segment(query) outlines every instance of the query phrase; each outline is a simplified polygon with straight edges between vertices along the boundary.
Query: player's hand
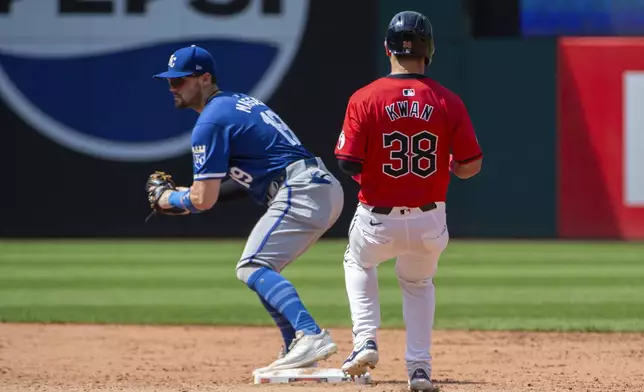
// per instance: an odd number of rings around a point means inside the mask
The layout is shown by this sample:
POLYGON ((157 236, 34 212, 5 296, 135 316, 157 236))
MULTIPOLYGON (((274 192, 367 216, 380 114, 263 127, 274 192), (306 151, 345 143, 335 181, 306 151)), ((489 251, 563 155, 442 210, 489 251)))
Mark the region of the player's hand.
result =
POLYGON ((146 190, 149 204, 152 210, 162 214, 171 215, 184 215, 189 213, 189 211, 182 209, 170 206, 168 200, 171 191, 176 191, 177 188, 170 174, 158 171, 157 171, 149 176, 146 185, 146 190))

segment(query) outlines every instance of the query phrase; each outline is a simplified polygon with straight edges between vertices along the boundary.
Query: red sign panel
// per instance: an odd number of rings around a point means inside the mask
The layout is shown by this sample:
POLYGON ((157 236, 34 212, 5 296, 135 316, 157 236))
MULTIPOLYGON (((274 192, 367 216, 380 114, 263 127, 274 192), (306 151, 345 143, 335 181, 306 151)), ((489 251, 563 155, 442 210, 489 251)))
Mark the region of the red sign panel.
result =
POLYGON ((644 239, 644 38, 563 38, 559 40, 558 55, 558 122, 559 140, 558 163, 558 229, 560 238, 607 238, 644 239))

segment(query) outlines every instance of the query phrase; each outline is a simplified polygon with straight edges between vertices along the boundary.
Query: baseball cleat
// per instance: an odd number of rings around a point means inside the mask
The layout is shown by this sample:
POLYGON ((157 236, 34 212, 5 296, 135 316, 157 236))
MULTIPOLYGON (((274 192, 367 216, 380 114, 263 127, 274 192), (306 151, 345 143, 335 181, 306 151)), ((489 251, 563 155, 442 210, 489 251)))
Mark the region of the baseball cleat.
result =
POLYGON ((378 349, 375 340, 370 339, 363 342, 359 347, 355 347, 350 355, 343 364, 341 370, 352 377, 361 376, 367 373, 369 368, 374 369, 379 359, 378 349))
MULTIPOLYGON (((282 346, 277 356, 277 361, 285 357, 287 351, 285 346, 282 346)), ((256 369, 253 371, 253 375, 255 375, 270 370, 270 366, 272 366, 272 364, 266 367, 256 369)))
POLYGON ((311 335, 305 335, 303 331, 297 331, 296 336, 291 345, 287 353, 267 367, 255 370, 253 374, 267 371, 271 371, 315 366, 318 361, 325 360, 332 355, 336 353, 338 349, 336 344, 332 340, 330 335, 326 330, 322 330, 319 334, 311 335))
POLYGON ((422 368, 416 368, 412 373, 408 382, 408 387, 410 391, 415 392, 431 392, 435 391, 435 389, 426 370, 422 368))
MULTIPOLYGON (((271 370, 271 368, 272 364, 266 367, 256 369, 252 371, 253 376, 257 374, 263 373, 267 371, 271 370)), ((285 346, 282 346, 282 347, 277 356, 277 360, 284 358, 287 352, 285 346)), ((309 366, 314 368, 317 367, 317 361, 309 366)))

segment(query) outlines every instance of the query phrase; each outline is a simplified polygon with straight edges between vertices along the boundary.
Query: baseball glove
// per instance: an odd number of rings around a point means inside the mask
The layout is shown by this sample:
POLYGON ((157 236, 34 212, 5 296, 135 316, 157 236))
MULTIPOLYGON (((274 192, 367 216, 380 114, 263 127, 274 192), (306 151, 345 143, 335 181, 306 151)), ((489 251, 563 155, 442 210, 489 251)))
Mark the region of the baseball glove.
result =
POLYGON ((183 215, 188 213, 188 211, 180 208, 173 207, 165 209, 159 206, 159 200, 163 194, 165 192, 169 190, 176 191, 176 185, 170 175, 159 171, 157 171, 149 176, 146 185, 146 190, 148 198, 148 201, 152 210, 146 219, 146 223, 154 214, 175 215, 183 215))

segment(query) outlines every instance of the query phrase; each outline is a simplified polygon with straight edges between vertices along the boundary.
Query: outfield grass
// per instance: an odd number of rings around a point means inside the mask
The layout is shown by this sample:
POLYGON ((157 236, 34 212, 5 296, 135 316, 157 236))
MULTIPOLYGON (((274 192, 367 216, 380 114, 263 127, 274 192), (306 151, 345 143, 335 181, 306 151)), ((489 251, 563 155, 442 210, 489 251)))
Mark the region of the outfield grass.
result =
MULTIPOLYGON (((243 242, 225 241, 166 241, 8 241, 0 242, 0 321, 27 322, 67 322, 273 325, 253 292, 235 279, 235 264, 243 247, 243 242)), ((644 331, 644 243, 488 242, 453 241, 441 259, 436 279, 437 297, 436 328, 615 331, 644 331)), ((285 271, 316 318, 326 327, 350 326, 350 319, 344 284, 342 261, 345 242, 327 240, 319 243, 285 271)), ((379 268, 383 327, 402 327, 401 296, 391 261, 379 268)))

